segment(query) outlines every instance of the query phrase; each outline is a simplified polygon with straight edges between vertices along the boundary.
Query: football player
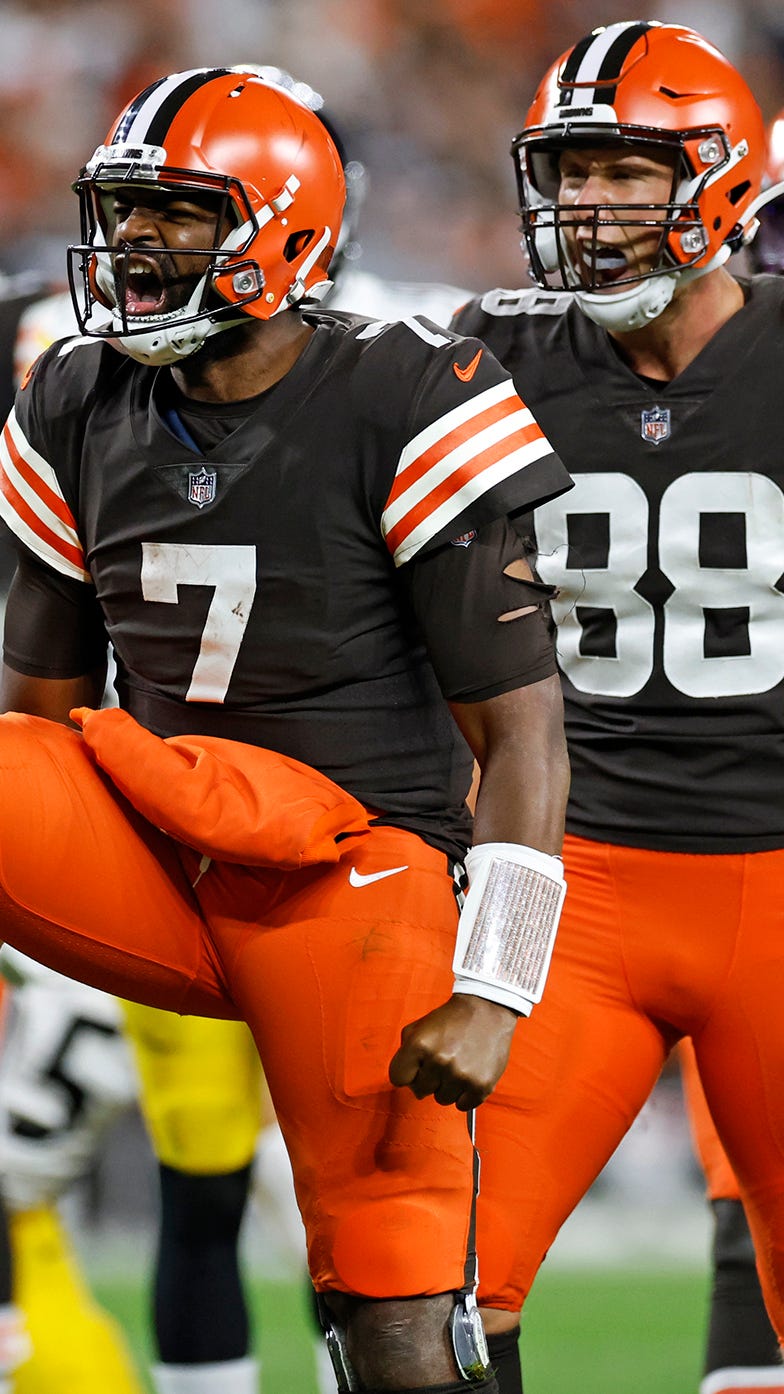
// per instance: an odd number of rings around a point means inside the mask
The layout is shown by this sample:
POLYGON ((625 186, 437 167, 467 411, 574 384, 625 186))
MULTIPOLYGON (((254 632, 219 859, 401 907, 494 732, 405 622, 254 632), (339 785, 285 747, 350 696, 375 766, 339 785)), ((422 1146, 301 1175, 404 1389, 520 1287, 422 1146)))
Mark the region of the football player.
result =
POLYGON ((186 1014, 248 1020, 291 1160, 327 1336, 343 1390, 496 1390, 472 1293, 473 1149, 465 1118, 490 1094, 505 1066, 518 1017, 528 1015, 543 991, 564 890, 559 855, 567 775, 560 692, 543 606, 548 589, 532 578, 513 518, 570 488, 570 478, 488 349, 418 318, 391 324, 310 308, 325 288, 345 195, 339 155, 324 126, 306 106, 249 70, 211 69, 171 75, 142 92, 122 113, 78 180, 84 231, 70 266, 84 334, 44 353, 18 397, 3 438, 3 512, 25 548, 7 601, 0 739, 4 785, 0 917, 10 943, 106 991, 186 1014), (117 656, 119 709, 99 710, 107 635, 117 656), (466 805, 473 753, 482 768, 472 850, 466 805), (459 918, 453 890, 465 854, 470 885, 459 918))
MULTIPOLYGON (((784 1373, 779 1366, 777 1340, 768 1319, 760 1287, 753 1244, 740 1197, 738 1183, 716 1133, 702 1088, 691 1042, 687 1037, 678 1046, 685 1102, 694 1143, 707 1183, 707 1192, 713 1216, 712 1267, 713 1271, 703 1390, 722 1392, 729 1387, 742 1393, 759 1386, 760 1377, 766 1380, 765 1388, 784 1390, 784 1373)), ((744 250, 753 271, 779 275, 784 269, 784 225, 780 192, 757 210, 759 228, 744 250)), ((763 191, 784 181, 784 118, 780 115, 768 126, 763 191)))
MULTIPOLYGON (((206 1377, 235 1394, 255 1394, 259 1386, 259 1363, 250 1353, 250 1331, 238 1255, 239 1230, 251 1184, 265 1209, 278 1211, 291 1263, 305 1262, 302 1227, 291 1187, 289 1165, 274 1118, 262 1110, 258 1057, 245 1025, 176 1016, 132 1003, 122 1003, 125 1029, 132 1045, 140 1079, 142 1109, 160 1168, 161 1221, 156 1255, 154 1309, 159 1361, 151 1375, 159 1394, 198 1394, 206 1377)), ((318 92, 281 69, 265 66, 256 70, 268 81, 281 85, 318 113, 337 145, 347 181, 346 206, 329 274, 333 284, 323 302, 375 318, 401 318, 418 311, 443 324, 470 293, 452 286, 388 282, 358 267, 357 225, 365 191, 364 167, 347 157, 342 139, 318 92)), ((37 357, 54 341, 79 331, 69 292, 39 298, 22 313, 15 348, 15 375, 20 383, 37 357)), ((331 1370, 324 1369, 321 1340, 314 1351, 323 1388, 335 1388, 331 1370)))
MULTIPOLYGON (((684 26, 632 20, 599 28, 572 46, 546 73, 513 148, 532 289, 489 291, 456 316, 455 328, 480 336, 513 373, 516 385, 577 477, 575 490, 538 511, 529 532, 543 580, 558 588, 553 604, 573 776, 564 853, 570 888, 548 996, 478 1124, 484 1170, 477 1229, 488 1330, 509 1333, 508 1391, 519 1390, 515 1334, 521 1304, 560 1225, 598 1174, 646 1099, 673 1043, 690 1035, 706 1100, 736 1174, 754 1235, 767 1305, 780 1339, 784 1331, 784 1193, 778 1077, 784 1052, 784 1030, 778 1010, 784 828, 781 815, 784 592, 780 541, 784 514, 780 390, 784 284, 734 276, 725 263, 754 230, 765 158, 765 131, 757 102, 732 64, 698 34, 684 26)), ((781 1363, 766 1346, 761 1367, 708 1370, 703 1391, 784 1388, 781 1363)))

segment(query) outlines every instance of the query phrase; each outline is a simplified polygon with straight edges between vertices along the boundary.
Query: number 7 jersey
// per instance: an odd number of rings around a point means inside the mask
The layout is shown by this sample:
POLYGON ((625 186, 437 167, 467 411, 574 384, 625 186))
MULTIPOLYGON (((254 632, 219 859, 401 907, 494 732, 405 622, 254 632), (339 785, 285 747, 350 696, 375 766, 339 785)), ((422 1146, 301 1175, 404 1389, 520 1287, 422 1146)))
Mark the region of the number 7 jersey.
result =
MULTIPOLYGON (((322 771, 361 801, 459 855, 469 833, 464 800, 470 780, 470 757, 449 712, 413 614, 405 573, 408 566, 463 534, 570 487, 570 479, 510 379, 484 348, 418 319, 391 324, 321 311, 307 317, 314 331, 298 361, 272 389, 247 403, 206 405, 207 416, 194 423, 189 399, 172 421, 170 372, 142 367, 97 341, 71 339, 48 350, 19 394, 0 447, 0 513, 39 563, 46 585, 70 586, 69 628, 87 625, 87 607, 96 605, 117 656, 119 703, 159 736, 194 733, 227 737, 277 750, 322 771)), ((18 670, 43 676, 70 676, 89 670, 75 661, 47 673, 40 650, 18 632, 5 660, 18 670)))
POLYGON ((482 337, 507 369, 574 478, 575 488, 537 511, 534 522, 540 575, 560 590, 554 606, 572 771, 568 827, 579 836, 627 845, 690 852, 736 852, 784 846, 784 291, 784 279, 761 276, 743 284, 747 301, 676 380, 662 384, 639 378, 626 366, 607 334, 584 316, 568 295, 496 290, 468 304, 454 319, 457 331, 482 337))

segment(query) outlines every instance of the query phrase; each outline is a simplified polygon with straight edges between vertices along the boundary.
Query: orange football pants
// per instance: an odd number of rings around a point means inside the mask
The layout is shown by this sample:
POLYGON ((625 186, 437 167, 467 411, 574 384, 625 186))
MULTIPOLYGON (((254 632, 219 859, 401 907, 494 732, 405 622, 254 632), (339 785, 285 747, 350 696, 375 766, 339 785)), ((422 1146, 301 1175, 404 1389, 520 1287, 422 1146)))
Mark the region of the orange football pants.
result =
POLYGON ((705 1176, 707 1195, 711 1201, 721 1199, 740 1200, 739 1185, 717 1133, 701 1083, 693 1046, 689 1038, 684 1038, 679 1044, 677 1052, 684 1098, 693 1144, 705 1176))
POLYGON ((436 1293, 463 1287, 474 1197, 473 1152, 465 1115, 391 1086, 386 1075, 403 1027, 449 997, 457 910, 447 859, 410 832, 380 827, 342 841, 340 861, 293 872, 205 861, 139 817, 89 758, 81 735, 52 723, 0 718, 0 935, 24 952, 106 991, 180 1013, 245 1019, 253 1032, 292 1162, 315 1286, 376 1298, 436 1293))
POLYGON ((784 851, 740 855, 702 856, 637 850, 567 837, 563 853, 568 890, 544 1000, 517 1028, 511 1062, 493 1095, 477 1112, 477 1143, 482 1160, 482 1183, 478 1208, 479 1300, 486 1305, 514 1311, 522 1304, 539 1266, 565 1219, 595 1180, 647 1098, 676 1039, 690 1035, 708 1105, 738 1182, 754 1238, 766 1303, 781 1341, 784 1329, 784 851))

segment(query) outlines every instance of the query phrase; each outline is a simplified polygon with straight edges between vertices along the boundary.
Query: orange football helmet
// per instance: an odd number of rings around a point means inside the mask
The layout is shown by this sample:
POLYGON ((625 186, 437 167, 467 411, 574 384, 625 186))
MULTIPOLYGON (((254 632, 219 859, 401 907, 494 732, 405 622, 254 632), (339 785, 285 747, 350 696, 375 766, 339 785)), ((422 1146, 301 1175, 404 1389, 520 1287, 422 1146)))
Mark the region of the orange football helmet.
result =
MULTIPOLYGON (((564 53, 547 72, 527 114, 525 127, 512 144, 520 198, 524 244, 534 281, 545 289, 574 292, 586 313, 607 328, 621 330, 639 327, 666 309, 678 283, 720 266, 747 236, 745 214, 760 191, 765 158, 765 135, 762 114, 747 84, 727 59, 698 33, 683 26, 652 21, 627 21, 596 29, 564 53), (559 202, 559 153, 579 145, 590 148, 604 144, 643 147, 673 154, 675 164, 670 202, 646 206, 646 225, 662 229, 658 253, 650 272, 630 268, 630 275, 613 282, 618 289, 600 294, 596 271, 588 283, 570 262, 562 229, 567 206, 559 202)), ((626 206, 631 216, 624 221, 622 206, 596 205, 588 208, 593 226, 594 266, 602 226, 640 226, 640 205, 626 206)))
POLYGON ((251 67, 202 69, 168 75, 144 90, 126 107, 75 182, 81 205, 82 241, 69 249, 69 280, 82 332, 110 339, 139 361, 165 363, 191 354, 212 334, 242 322, 245 315, 264 320, 306 299, 319 300, 330 287, 327 270, 340 230, 346 188, 339 154, 323 122, 294 94, 251 67), (108 244, 105 199, 120 186, 130 185, 199 195, 216 194, 216 238, 214 244, 192 253, 204 259, 204 273, 185 307, 168 313, 127 315, 122 283, 128 257, 108 244), (228 218, 232 228, 218 246, 217 228, 228 218))

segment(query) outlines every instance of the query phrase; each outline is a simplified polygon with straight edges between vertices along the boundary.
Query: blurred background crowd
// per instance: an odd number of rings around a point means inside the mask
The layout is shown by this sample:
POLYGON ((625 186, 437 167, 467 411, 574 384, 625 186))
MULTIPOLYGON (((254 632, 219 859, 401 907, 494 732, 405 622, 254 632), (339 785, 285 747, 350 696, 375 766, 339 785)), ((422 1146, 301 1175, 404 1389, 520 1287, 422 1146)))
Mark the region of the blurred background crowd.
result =
POLYGON ((345 134, 348 154, 366 165, 370 187, 362 217, 363 267, 399 279, 436 279, 475 289, 494 284, 515 285, 525 279, 516 237, 517 216, 509 143, 520 127, 539 76, 554 57, 594 25, 629 18, 661 18, 692 25, 719 46, 750 81, 768 120, 784 105, 784 4, 779 0, 685 0, 636 5, 626 0, 321 0, 165 0, 134 0, 134 5, 116 6, 97 0, 0 0, 0 269, 11 272, 36 268, 55 281, 63 279, 63 243, 77 238, 76 200, 69 185, 127 99, 162 73, 197 66, 248 61, 284 66, 323 93, 330 113, 345 134))

